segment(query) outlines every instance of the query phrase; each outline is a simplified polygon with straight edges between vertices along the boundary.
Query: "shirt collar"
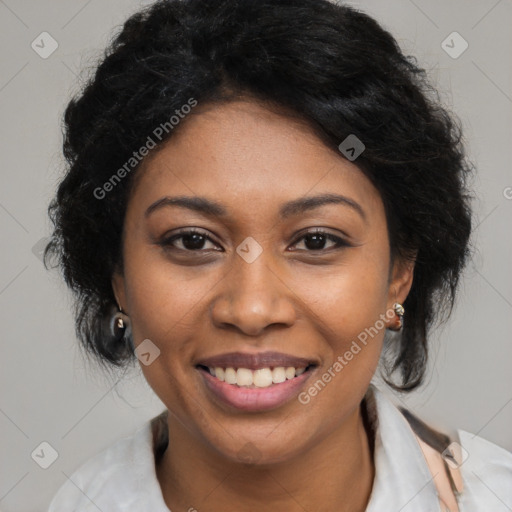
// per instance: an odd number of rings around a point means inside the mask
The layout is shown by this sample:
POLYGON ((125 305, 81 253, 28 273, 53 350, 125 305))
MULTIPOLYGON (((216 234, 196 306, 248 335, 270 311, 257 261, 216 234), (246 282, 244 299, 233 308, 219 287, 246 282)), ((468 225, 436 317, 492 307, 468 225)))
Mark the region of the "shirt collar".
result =
POLYGON ((399 410, 383 392, 371 383, 363 401, 375 435, 374 442, 374 453, 375 475, 371 495, 365 512, 382 512, 382 510, 394 510, 402 512, 411 512, 421 510, 427 510, 433 512, 441 510, 434 482, 420 447, 409 424, 399 410))

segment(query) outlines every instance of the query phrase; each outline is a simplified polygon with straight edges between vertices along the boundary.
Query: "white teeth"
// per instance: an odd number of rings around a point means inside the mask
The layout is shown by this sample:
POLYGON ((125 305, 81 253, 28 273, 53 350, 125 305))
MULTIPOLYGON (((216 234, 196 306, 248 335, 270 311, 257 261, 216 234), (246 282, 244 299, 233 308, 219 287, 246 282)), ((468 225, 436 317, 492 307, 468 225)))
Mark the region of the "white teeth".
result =
POLYGON ((233 385, 253 387, 263 388, 271 386, 273 384, 278 384, 294 378, 301 375, 305 372, 306 368, 284 367, 280 366, 272 369, 270 367, 253 370, 245 368, 240 368, 236 369, 232 367, 224 368, 220 367, 208 368, 210 374, 216 377, 220 380, 233 385))
POLYGON ((285 369, 285 373, 286 379, 291 379, 295 377, 295 368, 293 367, 288 367, 285 369))
POLYGON ((285 381, 286 381, 285 367, 277 367, 273 369, 272 374, 272 379, 274 383, 281 383, 285 381))
POLYGON ((269 368, 259 369, 254 371, 253 376, 253 382, 256 387, 260 387, 262 388, 270 386, 273 383, 272 372, 269 368))
POLYGON ((243 368, 239 368, 236 372, 237 381, 237 385, 242 386, 251 386, 253 383, 253 372, 249 369, 243 368))
POLYGON ((224 380, 229 384, 236 384, 237 382, 237 376, 236 371, 232 368, 226 368, 224 376, 224 380))

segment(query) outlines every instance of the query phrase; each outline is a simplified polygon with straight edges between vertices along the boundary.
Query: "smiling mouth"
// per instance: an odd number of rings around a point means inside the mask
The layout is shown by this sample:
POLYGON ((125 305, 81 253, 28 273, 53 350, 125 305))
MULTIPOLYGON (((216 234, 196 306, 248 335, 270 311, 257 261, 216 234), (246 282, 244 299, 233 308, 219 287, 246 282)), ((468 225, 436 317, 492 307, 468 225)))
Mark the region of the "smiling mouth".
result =
POLYGON ((253 370, 247 368, 221 367, 210 367, 199 364, 195 367, 200 370, 208 373, 220 381, 238 387, 252 389, 265 388, 280 384, 298 377, 307 372, 311 371, 317 365, 311 364, 305 367, 286 367, 282 366, 272 367, 264 367, 253 370))

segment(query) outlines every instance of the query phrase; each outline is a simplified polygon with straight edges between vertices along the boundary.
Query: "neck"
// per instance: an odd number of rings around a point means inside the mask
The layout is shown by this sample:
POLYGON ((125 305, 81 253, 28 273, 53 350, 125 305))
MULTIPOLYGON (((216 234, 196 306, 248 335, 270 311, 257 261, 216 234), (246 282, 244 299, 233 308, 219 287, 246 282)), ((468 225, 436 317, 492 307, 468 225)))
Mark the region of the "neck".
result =
POLYGON ((247 465, 224 458, 193 436, 172 414, 168 414, 168 426, 170 445, 157 465, 157 474, 165 501, 170 510, 206 510, 213 512, 229 510, 236 504, 236 509, 241 512, 257 509, 262 512, 273 511, 280 508, 292 512, 315 510, 343 512, 364 512, 370 497, 374 476, 372 445, 373 433, 366 431, 369 426, 363 410, 359 406, 349 418, 327 437, 302 453, 299 457, 276 464, 265 464, 247 465))

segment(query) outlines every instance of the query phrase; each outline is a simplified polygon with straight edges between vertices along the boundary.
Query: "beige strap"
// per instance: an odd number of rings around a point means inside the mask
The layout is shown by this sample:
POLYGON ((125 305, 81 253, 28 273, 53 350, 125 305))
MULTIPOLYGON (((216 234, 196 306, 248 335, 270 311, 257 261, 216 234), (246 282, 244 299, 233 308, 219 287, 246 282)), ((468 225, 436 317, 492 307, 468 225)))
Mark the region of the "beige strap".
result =
POLYGON ((447 465, 441 454, 420 438, 415 433, 415 436, 419 443, 436 486, 442 512, 459 512, 456 496, 454 490, 459 493, 462 492, 463 486, 462 478, 459 469, 453 468, 447 465))

